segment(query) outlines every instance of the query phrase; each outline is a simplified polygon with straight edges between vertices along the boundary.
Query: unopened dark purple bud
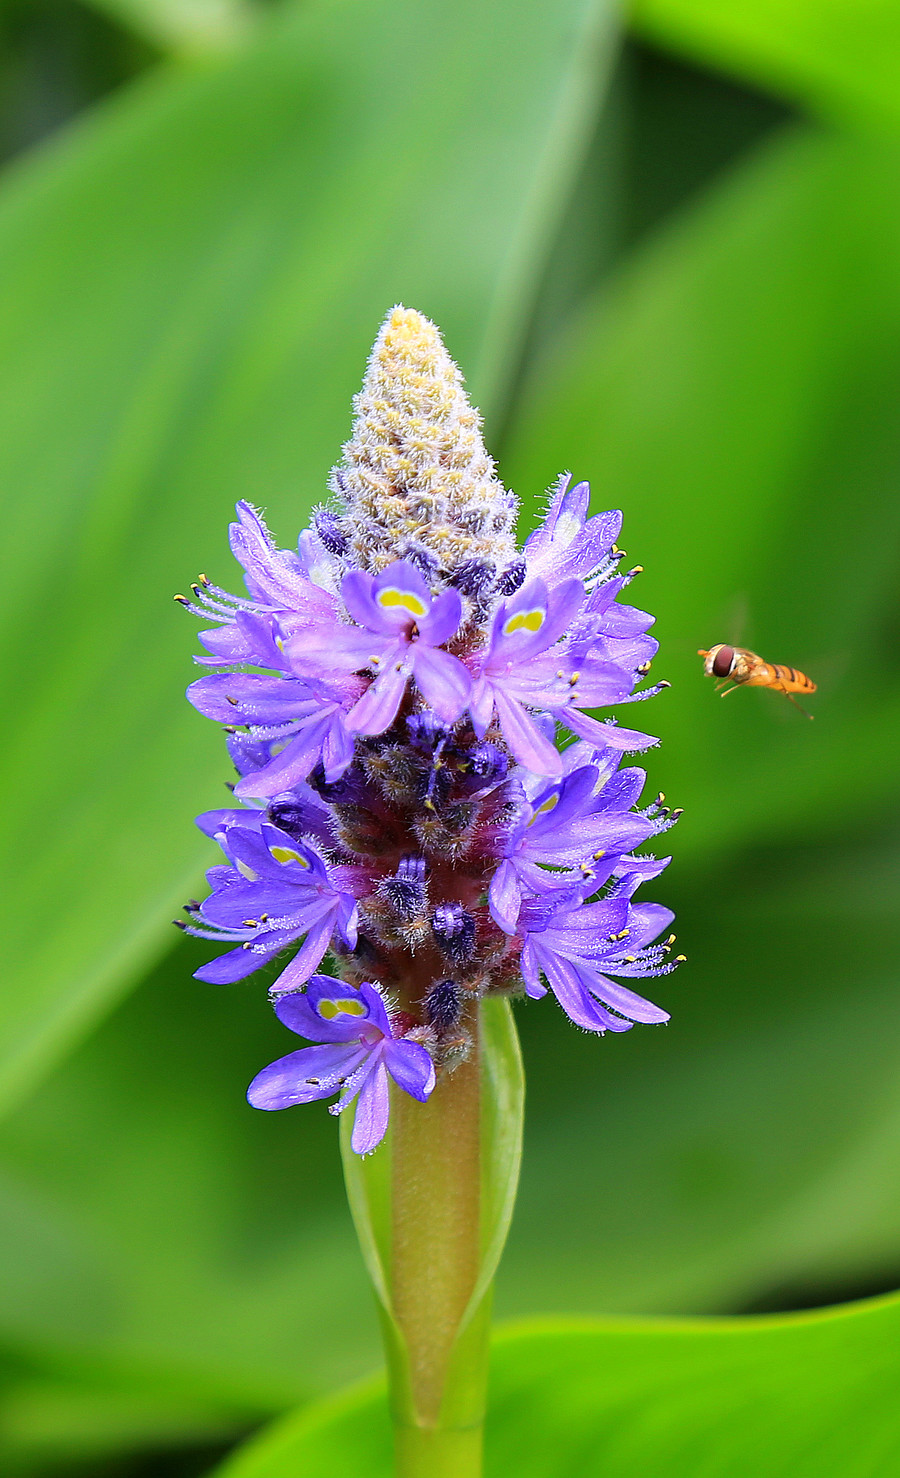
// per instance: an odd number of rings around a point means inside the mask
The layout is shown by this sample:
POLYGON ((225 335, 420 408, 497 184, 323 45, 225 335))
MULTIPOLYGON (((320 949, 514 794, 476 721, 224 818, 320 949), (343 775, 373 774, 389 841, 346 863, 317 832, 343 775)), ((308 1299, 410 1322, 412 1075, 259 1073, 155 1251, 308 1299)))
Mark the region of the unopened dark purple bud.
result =
POLYGON ((712 670, 714 675, 719 678, 728 676, 731 670, 735 655, 734 649, 729 646, 721 646, 714 659, 712 670))
POLYGON ((450 577, 449 583, 465 595, 475 600, 485 598, 494 587, 496 576, 495 566, 486 560, 470 559, 456 568, 450 577))
POLYGON ((334 840, 328 825, 328 811, 311 797, 309 801, 286 792, 283 796, 272 799, 267 809, 267 817, 279 828, 299 840, 306 836, 314 835, 326 842, 334 840))
POLYGON ((426 996, 424 1002, 424 1009, 427 1022, 439 1035, 452 1030, 458 1025, 461 1014, 461 1002, 460 993, 455 982, 449 979, 433 983, 426 996))
POLYGON ((330 554, 342 556, 346 553, 348 546, 348 540, 336 515, 327 509, 317 509, 314 515, 314 522, 316 531, 322 543, 330 554))
POLYGON ((474 951, 475 935, 475 920, 460 904, 455 902, 440 905, 436 908, 432 920, 432 931, 439 947, 456 965, 464 965, 470 960, 474 951))
POLYGON ((425 883, 426 865, 423 856, 409 855, 402 858, 394 876, 383 879, 379 887, 379 892, 390 904, 399 919, 410 922, 421 915, 425 905, 425 883))
POLYGON ((465 755, 465 767, 459 778, 456 789, 464 794, 483 791, 500 783, 505 777, 509 768, 509 760, 498 747, 487 740, 477 744, 465 755))
POLYGON ((411 742, 417 748, 427 753, 431 753, 442 739, 446 738, 450 732, 436 717, 430 710, 414 714, 407 719, 407 726, 411 742))
POLYGON ((501 574, 498 583, 498 588, 503 595, 509 596, 515 593, 523 584, 527 572, 527 568, 524 559, 518 559, 508 566, 501 574))
POLYGON ((320 763, 309 776, 309 783, 322 798, 331 804, 348 804, 365 805, 373 799, 372 789, 360 765, 354 762, 341 778, 333 782, 327 782, 324 777, 324 769, 320 763))
POLYGON ((414 565, 427 580, 433 580, 437 575, 439 568, 439 560, 433 552, 421 544, 413 543, 405 546, 398 556, 414 565))
POLYGON ((424 883, 426 872, 426 862, 424 857, 413 854, 402 857, 396 873, 397 878, 420 886, 424 883))

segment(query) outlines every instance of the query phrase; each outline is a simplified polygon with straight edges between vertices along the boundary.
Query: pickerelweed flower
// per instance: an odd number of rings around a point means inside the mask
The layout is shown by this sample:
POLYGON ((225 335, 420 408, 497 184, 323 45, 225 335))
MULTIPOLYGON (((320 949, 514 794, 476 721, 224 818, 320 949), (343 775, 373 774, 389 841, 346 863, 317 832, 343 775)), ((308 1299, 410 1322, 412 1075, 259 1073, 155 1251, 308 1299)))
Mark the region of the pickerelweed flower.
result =
POLYGON ((357 904, 354 895, 340 886, 352 870, 326 867, 322 859, 310 845, 264 819, 256 825, 226 824, 215 834, 230 865, 213 867, 206 876, 214 892, 201 904, 189 909, 193 922, 183 926, 189 934, 239 946, 197 970, 197 978, 222 984, 242 979, 282 953, 288 945, 304 940, 272 990, 279 994, 302 987, 320 963, 334 936, 350 951, 357 943, 357 904))
POLYGON ((385 1073, 414 1097, 426 1097, 426 1058, 442 1080, 471 1050, 473 1006, 487 994, 553 994, 577 1025, 600 1034, 668 1016, 615 980, 665 974, 667 944, 653 943, 672 921, 667 909, 631 901, 635 887, 667 863, 635 851, 677 819, 661 801, 638 809, 644 774, 620 761, 656 741, 585 711, 645 699, 664 685, 640 688, 656 649, 648 614, 619 600, 639 571, 620 573, 619 512, 588 516, 589 485, 563 477, 552 492, 546 517, 518 552, 512 538, 517 499, 498 480, 458 373, 432 323, 399 307, 389 315, 376 342, 342 462, 331 477, 331 501, 317 509, 294 550, 278 548, 258 511, 240 502, 229 539, 245 575, 246 597, 199 579, 185 605, 212 624, 202 634, 206 672, 187 691, 196 709, 224 726, 237 772, 234 807, 204 814, 198 824, 221 845, 227 863, 210 869, 211 896, 189 908, 188 932, 232 947, 196 973, 204 981, 238 981, 267 964, 280 1020, 322 1045, 292 1054, 255 1079, 250 1102, 269 1109, 313 1100, 344 1084, 342 1106, 359 1090, 357 1149, 367 1152, 380 1137, 389 1107, 385 1073), (300 994, 329 951, 335 977, 320 976, 300 994), (556 725, 578 739, 559 751, 556 725), (316 1052, 324 1065, 301 1078, 316 1052))
POLYGON ((419 1101, 427 1099, 435 1085, 435 1067, 426 1048, 395 1033, 387 1005, 374 984, 363 982, 358 987, 346 986, 328 976, 312 976, 305 993, 285 995, 276 1002, 276 1015, 290 1030, 318 1045, 294 1051, 263 1069, 251 1083, 247 1096, 253 1107, 279 1109, 340 1094, 330 1111, 338 1114, 354 1100, 358 1100, 351 1143, 354 1151, 362 1156, 374 1150, 384 1137, 389 1117, 389 1076, 406 1092, 419 1101))

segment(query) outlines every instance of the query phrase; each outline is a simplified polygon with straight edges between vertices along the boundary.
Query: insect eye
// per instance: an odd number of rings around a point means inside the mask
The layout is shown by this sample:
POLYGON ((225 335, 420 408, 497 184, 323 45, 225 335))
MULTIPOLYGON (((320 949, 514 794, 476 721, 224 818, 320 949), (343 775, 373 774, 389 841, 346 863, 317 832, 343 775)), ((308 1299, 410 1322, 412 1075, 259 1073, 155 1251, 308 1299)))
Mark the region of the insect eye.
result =
POLYGON ((716 677, 724 677, 730 674, 734 662, 735 654, 734 649, 729 646, 722 646, 717 652, 713 662, 712 671, 716 677))

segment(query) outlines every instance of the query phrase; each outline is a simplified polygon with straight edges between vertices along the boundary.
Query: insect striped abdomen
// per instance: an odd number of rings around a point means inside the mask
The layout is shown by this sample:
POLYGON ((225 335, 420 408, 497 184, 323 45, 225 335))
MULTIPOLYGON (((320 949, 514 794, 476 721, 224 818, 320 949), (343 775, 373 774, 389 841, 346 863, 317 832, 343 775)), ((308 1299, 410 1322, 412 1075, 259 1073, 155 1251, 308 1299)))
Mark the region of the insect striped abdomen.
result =
POLYGON ((801 671, 789 666, 775 663, 772 667, 773 679, 771 686, 780 688, 784 693, 810 693, 816 691, 817 685, 801 671))

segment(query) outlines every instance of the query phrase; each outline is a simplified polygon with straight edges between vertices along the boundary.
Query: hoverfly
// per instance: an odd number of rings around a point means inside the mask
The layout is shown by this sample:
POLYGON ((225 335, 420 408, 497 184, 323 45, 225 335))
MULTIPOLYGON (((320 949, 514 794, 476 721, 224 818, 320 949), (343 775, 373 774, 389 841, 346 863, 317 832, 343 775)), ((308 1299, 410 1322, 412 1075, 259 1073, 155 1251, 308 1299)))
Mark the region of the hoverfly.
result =
POLYGON ((793 695, 797 693, 809 694, 816 691, 818 685, 802 672, 787 665, 768 663, 752 651, 719 643, 709 650, 700 649, 697 654, 704 658, 704 673, 718 679, 717 687, 722 696, 742 685, 767 687, 784 694, 799 708, 793 695))

